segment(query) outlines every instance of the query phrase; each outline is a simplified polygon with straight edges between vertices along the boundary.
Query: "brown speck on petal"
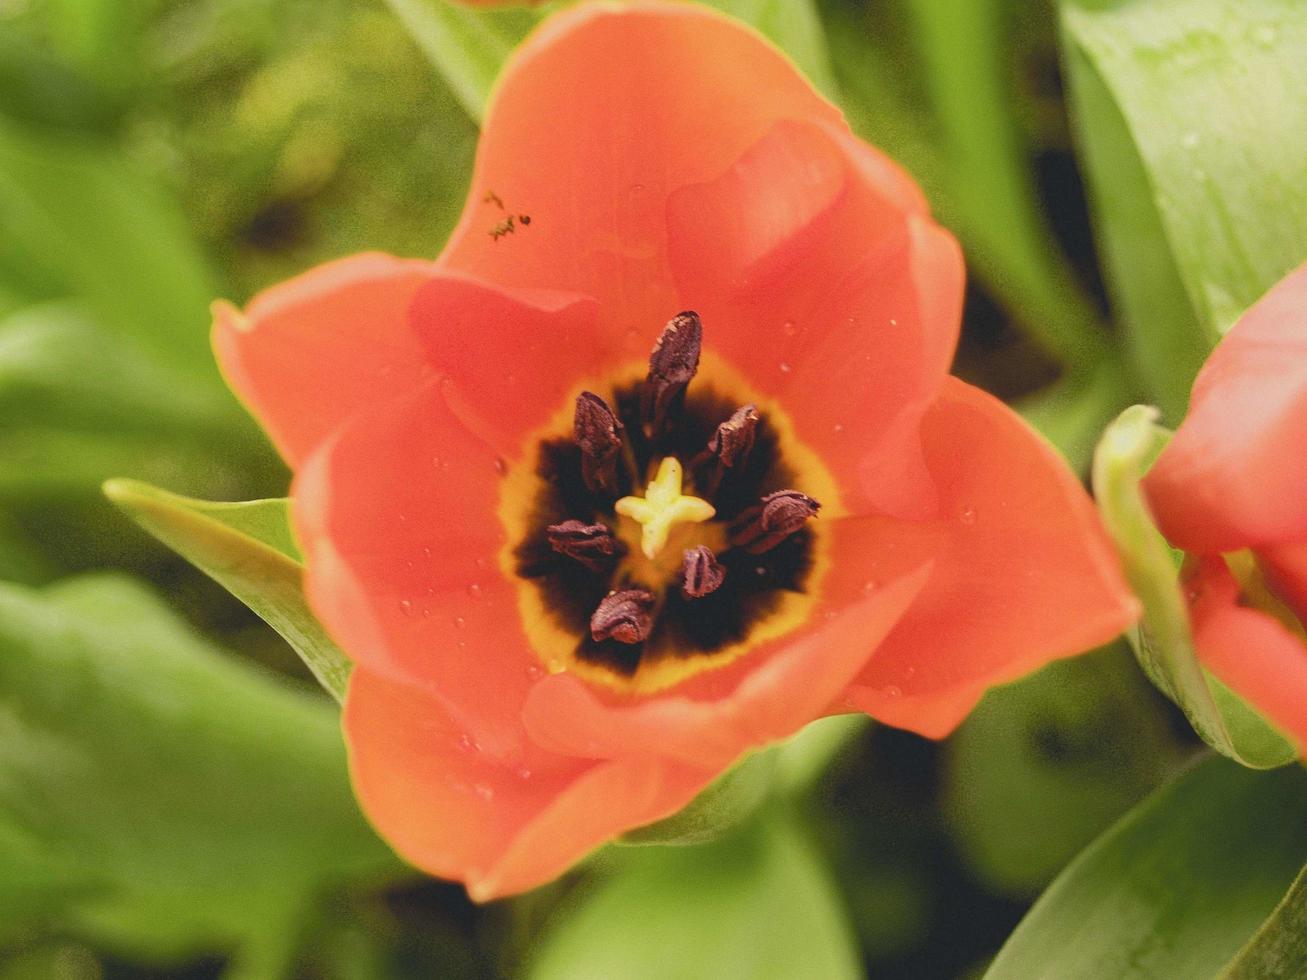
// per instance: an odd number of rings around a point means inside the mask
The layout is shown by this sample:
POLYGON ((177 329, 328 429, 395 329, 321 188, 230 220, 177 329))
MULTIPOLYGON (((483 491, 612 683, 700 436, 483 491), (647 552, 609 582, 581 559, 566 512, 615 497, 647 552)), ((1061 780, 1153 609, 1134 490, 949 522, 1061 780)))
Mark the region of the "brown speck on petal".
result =
POLYGON ((612 531, 602 523, 588 524, 578 520, 569 520, 549 527, 545 530, 552 550, 576 560, 592 571, 602 574, 610 570, 616 559, 626 552, 625 545, 613 535, 612 531))
POLYGON ((617 466, 622 446, 623 425, 602 397, 585 390, 577 398, 574 419, 574 438, 582 452, 582 476, 587 487, 592 491, 616 494, 618 490, 617 466))
POLYGON ((652 610, 656 600, 652 593, 639 589, 628 589, 611 592, 601 601, 591 618, 590 627, 592 637, 596 642, 611 639, 626 644, 635 644, 644 641, 649 636, 652 626, 652 610))
POLYGON ((685 311, 673 318, 664 329, 651 354, 648 374, 641 393, 642 419, 646 433, 653 437, 662 430, 669 412, 682 400, 685 390, 698 368, 702 343, 702 324, 698 315, 692 311, 685 311))
POLYGON ((752 554, 762 554, 774 548, 791 535, 803 527, 807 520, 815 516, 821 506, 819 502, 803 493, 793 490, 781 490, 768 495, 758 504, 744 511, 731 529, 730 538, 732 544, 752 554))
POLYGON ((686 550, 684 554, 682 591, 687 598, 694 599, 702 598, 716 591, 724 582, 726 571, 708 546, 700 546, 693 549, 686 550))

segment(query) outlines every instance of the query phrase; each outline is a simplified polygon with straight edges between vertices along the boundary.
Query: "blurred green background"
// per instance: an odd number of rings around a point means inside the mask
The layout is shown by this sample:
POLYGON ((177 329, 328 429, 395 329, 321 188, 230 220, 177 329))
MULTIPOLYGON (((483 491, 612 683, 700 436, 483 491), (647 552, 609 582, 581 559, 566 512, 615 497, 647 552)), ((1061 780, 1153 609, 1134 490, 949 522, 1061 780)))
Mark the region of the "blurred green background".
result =
MULTIPOLYGON (((219 587, 135 528, 100 496, 103 479, 124 475, 211 500, 284 496, 288 473, 218 379, 207 345, 208 303, 220 295, 238 301, 319 261, 365 249, 434 256, 462 208, 484 92, 497 64, 538 13, 479 14, 423 0, 0 0, 0 978, 258 978, 788 976, 977 977, 1045 885, 1088 842, 1175 772, 1198 748, 1182 719, 1146 682, 1123 645, 1063 664, 991 695, 954 738, 940 744, 870 725, 828 721, 740 774, 759 781, 760 806, 718 841, 690 848, 610 847, 563 881, 520 899, 476 908, 455 886, 422 878, 389 854, 362 822, 349 795, 334 709, 287 645, 219 587)), ((1129 255, 1114 246, 1100 265, 1069 125, 1055 5, 1015 0, 724 0, 716 4, 769 32, 845 110, 856 129, 908 165, 967 249, 971 277, 958 373, 1022 407, 1083 473, 1101 427, 1132 399, 1158 402, 1176 419, 1196 367, 1222 326, 1267 283, 1261 269, 1220 291, 1197 286, 1185 255, 1153 250, 1147 280, 1131 279, 1129 255), (1131 326, 1161 309, 1175 326, 1141 333, 1131 326)), ((1159 166, 1146 149, 1107 138, 1132 109, 1095 95, 1111 67, 1096 62, 1083 89, 1088 119, 1134 168, 1159 166)), ((1129 179, 1103 205, 1163 225, 1176 215, 1128 208, 1129 179)), ((1064 3, 1063 17, 1107 5, 1064 3)))

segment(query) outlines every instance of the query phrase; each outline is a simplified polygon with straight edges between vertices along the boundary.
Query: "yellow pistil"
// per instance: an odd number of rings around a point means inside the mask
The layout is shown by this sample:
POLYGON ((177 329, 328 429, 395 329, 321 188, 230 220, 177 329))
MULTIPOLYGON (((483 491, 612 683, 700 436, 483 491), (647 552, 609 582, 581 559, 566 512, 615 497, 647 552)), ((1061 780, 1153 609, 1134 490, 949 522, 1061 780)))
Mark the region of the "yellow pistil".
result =
POLYGON ((678 523, 707 521, 715 515, 715 508, 702 498, 683 494, 683 467, 675 457, 666 457, 661 461, 655 477, 646 487, 644 497, 629 496, 619 499, 615 505, 616 513, 629 517, 641 525, 641 551, 651 562, 666 544, 672 528, 678 523))

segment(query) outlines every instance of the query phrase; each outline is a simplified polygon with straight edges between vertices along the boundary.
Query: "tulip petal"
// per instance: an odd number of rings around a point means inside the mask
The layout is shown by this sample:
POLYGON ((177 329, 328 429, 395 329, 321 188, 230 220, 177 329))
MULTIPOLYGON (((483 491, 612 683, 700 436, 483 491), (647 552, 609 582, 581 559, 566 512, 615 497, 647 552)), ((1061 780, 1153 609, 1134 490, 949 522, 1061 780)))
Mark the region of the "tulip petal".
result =
POLYGON ((816 93, 786 58, 757 34, 699 5, 646 2, 580 6, 553 17, 525 42, 504 71, 487 114, 468 202, 462 219, 440 261, 445 266, 506 285, 568 290, 596 297, 611 320, 608 325, 635 356, 647 354, 650 338, 679 307, 667 262, 665 209, 668 197, 676 188, 716 178, 781 119, 808 119, 843 127, 839 112, 816 93), (510 214, 517 216, 514 233, 494 238, 490 232, 510 214))
POLYGON ((509 459, 521 454, 525 435, 540 427, 565 404, 566 397, 584 379, 595 379, 620 358, 620 349, 598 322, 596 303, 590 298, 567 293, 504 289, 446 273, 431 279, 418 291, 411 310, 413 326, 424 343, 429 361, 445 380, 444 395, 454 412, 509 459))
POLYGON ((894 579, 867 580, 855 555, 869 543, 873 528, 851 520, 848 534, 835 535, 834 566, 822 589, 823 599, 812 614, 810 628, 766 644, 726 668, 700 674, 672 693, 633 702, 610 697, 567 673, 545 678, 532 689, 524 709, 524 720, 533 738, 551 750, 579 756, 617 758, 632 752, 662 754, 692 766, 722 769, 746 750, 789 736, 815 718, 826 713, 884 635, 904 613, 928 578, 929 564, 914 564, 921 555, 904 554, 883 566, 896 572, 894 579))
POLYGON ((356 412, 390 396, 412 389, 430 375, 420 344, 408 326, 407 310, 419 286, 435 273, 435 264, 369 252, 328 263, 257 295, 243 313, 227 303, 215 303, 212 339, 218 362, 231 387, 259 419, 286 460, 296 467, 326 436, 356 412))
POLYGON ((1138 612, 1085 490, 1057 454, 1009 408, 980 390, 950 378, 935 406, 925 415, 922 432, 927 461, 939 491, 941 515, 935 526, 945 542, 935 557, 934 573, 917 601, 875 653, 846 696, 850 704, 923 734, 938 736, 962 718, 967 701, 985 687, 1015 679, 1056 658, 1072 655, 1110 640, 1137 618, 1138 612), (927 705, 936 698, 942 702, 937 711, 927 705))
POLYGON ((710 343, 762 391, 779 396, 794 419, 800 437, 828 460, 846 493, 846 509, 920 519, 934 512, 933 488, 922 461, 917 425, 945 378, 957 344, 965 275, 961 252, 952 236, 929 220, 918 192, 905 177, 885 178, 895 166, 835 127, 789 121, 777 125, 716 181, 680 189, 668 201, 669 249, 683 304, 698 310, 710 328, 710 343))
POLYGON ((1307 753, 1307 644, 1269 614, 1239 604, 1239 588, 1220 557, 1204 559, 1199 574, 1189 585, 1198 598, 1191 606, 1195 645, 1200 659, 1215 676, 1246 701, 1290 739, 1300 754, 1307 753))
POLYGON ((506 535, 496 513, 501 474, 494 449, 467 430, 446 405, 435 381, 355 418, 321 447, 298 473, 292 488, 292 517, 305 553, 305 590, 311 606, 336 641, 358 665, 433 690, 492 755, 510 757, 519 751, 521 726, 517 711, 538 666, 521 626, 515 590, 495 564, 506 535))
POLYGON ((1274 287, 1242 317, 1213 352, 1194 384, 1190 411, 1143 482, 1161 530, 1174 546, 1196 553, 1215 553, 1291 540, 1307 540, 1307 455, 1300 451, 1307 442, 1307 267, 1304 263, 1274 287))
POLYGON ((344 714, 352 777, 362 808, 381 835, 405 858, 429 873, 466 882, 470 895, 479 902, 520 892, 552 880, 597 846, 623 832, 673 814, 688 802, 717 775, 640 755, 598 762, 537 754, 530 767, 506 764, 483 753, 473 735, 462 728, 441 702, 408 685, 396 683, 364 668, 352 676, 344 714))

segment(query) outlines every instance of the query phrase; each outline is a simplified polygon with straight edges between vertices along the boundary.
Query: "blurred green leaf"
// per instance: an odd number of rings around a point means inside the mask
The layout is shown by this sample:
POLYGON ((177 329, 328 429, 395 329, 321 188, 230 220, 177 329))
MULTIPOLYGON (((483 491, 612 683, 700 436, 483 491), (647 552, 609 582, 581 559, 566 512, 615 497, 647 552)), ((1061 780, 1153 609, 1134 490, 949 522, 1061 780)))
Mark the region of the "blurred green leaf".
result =
POLYGON ((139 482, 119 479, 105 483, 104 494, 144 529, 187 559, 251 608, 291 645, 324 688, 339 702, 343 701, 351 664, 309 610, 303 592, 303 571, 299 551, 290 532, 286 500, 267 500, 236 503, 216 503, 185 498, 139 482))
POLYGON ((523 10, 473 10, 445 0, 385 0, 389 7, 402 22, 473 120, 480 123, 492 87, 504 62, 512 50, 539 20, 539 13, 523 10))
POLYGON ((1064 365, 1087 368, 1110 355, 1097 314, 1067 266, 1040 209, 1034 176, 1016 119, 1017 105, 1007 83, 1008 60, 1012 50, 1008 22, 1011 6, 1006 0, 908 0, 914 40, 947 174, 950 195, 968 250, 968 257, 1017 314, 1027 332, 1064 365))
POLYGON ((1169 435, 1155 424, 1158 410, 1145 406, 1128 408, 1104 433, 1094 458, 1093 487, 1102 518, 1122 557, 1131 589, 1143 605, 1143 618, 1126 635, 1148 677, 1183 710, 1197 733, 1218 752, 1253 768, 1268 768, 1287 764, 1297 758, 1294 748, 1242 701, 1202 668, 1195 653, 1185 602, 1179 585, 1177 562, 1169 545, 1154 525, 1139 483, 1169 435))
POLYGON ((1017 406, 1022 415, 1050 441, 1066 459, 1076 473, 1087 474, 1097 440, 1104 428, 1117 414, 1121 405, 1129 400, 1127 381, 1121 366, 1113 358, 1105 358, 1095 366, 1069 373, 1035 395, 1021 401, 1017 406))
POLYGON ((1307 976, 1307 867, 1305 867, 1281 903, 1253 937, 1221 974, 1221 980, 1280 980, 1284 978, 1307 976))
POLYGON ((566 907, 544 937, 525 974, 531 980, 611 980, 698 980, 703 977, 747 977, 753 980, 838 980, 863 976, 851 933, 828 875, 795 826, 778 813, 771 811, 772 820, 755 820, 737 833, 698 847, 626 850, 618 872, 566 907))
POLYGON ((194 636, 151 592, 127 578, 100 576, 69 580, 40 592, 0 584, 0 919, 39 922, 46 909, 58 906, 64 928, 140 955, 173 957, 223 949, 288 926, 320 889, 348 878, 392 873, 399 864, 364 824, 349 792, 336 712, 323 702, 220 652, 194 636))
POLYGON ((1153 795, 1089 848, 1046 891, 1008 941, 985 976, 987 980, 1029 980, 1033 977, 1055 977, 1059 980, 1181 977, 1192 980, 1215 976, 1276 907, 1307 858, 1307 771, 1295 766, 1260 774, 1212 757, 1153 795))
POLYGON ((217 494, 239 494, 250 490, 253 481, 276 465, 249 420, 242 417, 230 395, 215 387, 195 384, 192 377, 130 339, 114 335, 72 305, 50 303, 18 311, 0 321, 0 502, 43 507, 56 498, 91 501, 104 478, 123 473, 217 494))
POLYGON ((1099 232, 1141 373, 1171 418, 1180 418, 1194 373, 1213 342, 1238 316, 1307 254, 1307 75, 1307 6, 1292 0, 1060 0, 1073 106, 1098 211, 1099 232))
POLYGON ((1038 892, 1077 852, 1158 785, 1180 761, 1180 750, 1154 706, 1151 691, 1123 647, 1053 664, 1034 676, 990 692, 946 746, 946 807, 953 833, 968 864, 996 891, 1022 896, 1038 892))
POLYGON ((210 271, 173 201, 109 146, 66 134, 36 133, 0 117, 0 277, 26 285, 30 292, 50 298, 76 297, 88 305, 96 320, 149 350, 161 361, 218 390, 220 382, 208 347, 206 309, 217 290, 210 271))

